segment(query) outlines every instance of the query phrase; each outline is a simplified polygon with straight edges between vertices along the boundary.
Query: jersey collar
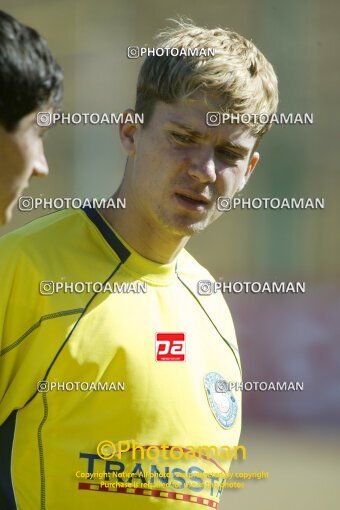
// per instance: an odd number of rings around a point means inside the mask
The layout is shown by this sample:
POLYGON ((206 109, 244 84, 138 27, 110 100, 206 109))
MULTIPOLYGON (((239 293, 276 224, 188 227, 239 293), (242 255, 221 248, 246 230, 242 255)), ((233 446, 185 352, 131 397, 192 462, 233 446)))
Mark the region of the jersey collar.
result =
POLYGON ((85 205, 82 209, 101 234, 104 239, 109 245, 124 265, 124 269, 132 275, 150 283, 161 285, 166 285, 172 282, 176 277, 176 260, 167 264, 158 263, 144 257, 137 252, 117 233, 100 213, 94 208, 85 205))

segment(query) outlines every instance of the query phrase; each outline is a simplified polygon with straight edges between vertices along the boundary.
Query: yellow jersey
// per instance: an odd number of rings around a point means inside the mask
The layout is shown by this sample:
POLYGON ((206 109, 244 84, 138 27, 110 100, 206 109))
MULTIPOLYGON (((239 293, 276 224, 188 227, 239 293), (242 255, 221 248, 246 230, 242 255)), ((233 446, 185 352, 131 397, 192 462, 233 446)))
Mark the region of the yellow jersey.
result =
POLYGON ((173 263, 159 264, 143 257, 124 241, 95 209, 87 208, 80 210, 66 210, 45 216, 0 239, 0 479, 0 506, 2 510, 91 510, 95 508, 124 510, 217 508, 231 459, 227 455, 220 457, 199 454, 202 446, 233 447, 238 444, 241 426, 241 402, 239 392, 233 393, 227 386, 228 381, 241 382, 240 365, 235 334, 230 313, 221 293, 200 295, 196 288, 199 280, 214 280, 184 249, 173 263), (119 443, 124 451, 119 456, 114 450, 119 443), (134 452, 134 445, 145 447, 144 455, 141 448, 134 452))

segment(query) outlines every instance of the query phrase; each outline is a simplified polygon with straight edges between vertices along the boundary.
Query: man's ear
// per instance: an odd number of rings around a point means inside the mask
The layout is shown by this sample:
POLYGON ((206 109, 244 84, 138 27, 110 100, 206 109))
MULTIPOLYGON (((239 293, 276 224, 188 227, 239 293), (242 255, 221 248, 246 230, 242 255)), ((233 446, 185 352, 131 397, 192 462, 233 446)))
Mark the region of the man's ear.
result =
POLYGON ((258 152, 254 152, 250 160, 248 165, 247 170, 238 188, 237 192, 239 192, 243 189, 250 177, 250 176, 253 172, 260 158, 260 154, 258 152))
POLYGON ((260 155, 258 152, 254 152, 249 162, 247 171, 245 175, 247 181, 254 170, 257 164, 260 159, 260 155))
POLYGON ((132 156, 135 154, 136 144, 135 136, 138 128, 137 124, 127 120, 127 116, 132 117, 135 113, 133 109, 126 109, 123 114, 123 120, 119 124, 119 134, 121 142, 128 156, 132 156))

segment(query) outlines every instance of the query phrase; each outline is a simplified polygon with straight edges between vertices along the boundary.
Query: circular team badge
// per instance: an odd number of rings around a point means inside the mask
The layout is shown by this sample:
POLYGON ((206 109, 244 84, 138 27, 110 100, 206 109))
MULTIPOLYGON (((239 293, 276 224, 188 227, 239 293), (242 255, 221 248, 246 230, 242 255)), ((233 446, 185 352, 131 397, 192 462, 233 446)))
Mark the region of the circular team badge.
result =
POLYGON ((204 385, 209 405, 212 412, 217 421, 225 429, 231 428, 236 419, 237 413, 237 403, 230 389, 227 381, 219 374, 215 372, 210 372, 204 376, 204 385))

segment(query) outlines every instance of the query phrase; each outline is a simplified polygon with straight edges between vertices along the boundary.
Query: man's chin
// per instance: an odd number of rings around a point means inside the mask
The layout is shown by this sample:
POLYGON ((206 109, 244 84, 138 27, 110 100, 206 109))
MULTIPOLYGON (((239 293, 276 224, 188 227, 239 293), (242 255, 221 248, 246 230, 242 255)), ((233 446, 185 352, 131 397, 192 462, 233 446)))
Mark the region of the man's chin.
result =
POLYGON ((205 230, 210 223, 207 221, 198 221, 194 222, 176 222, 172 225, 168 225, 168 229, 172 231, 175 234, 182 237, 187 237, 192 235, 197 234, 205 230))
POLYGON ((207 214, 203 215, 199 218, 188 217, 190 215, 176 214, 171 215, 158 215, 156 220, 159 228, 166 231, 170 234, 176 237, 189 237, 195 234, 197 234, 205 230, 215 219, 213 214, 207 214))

